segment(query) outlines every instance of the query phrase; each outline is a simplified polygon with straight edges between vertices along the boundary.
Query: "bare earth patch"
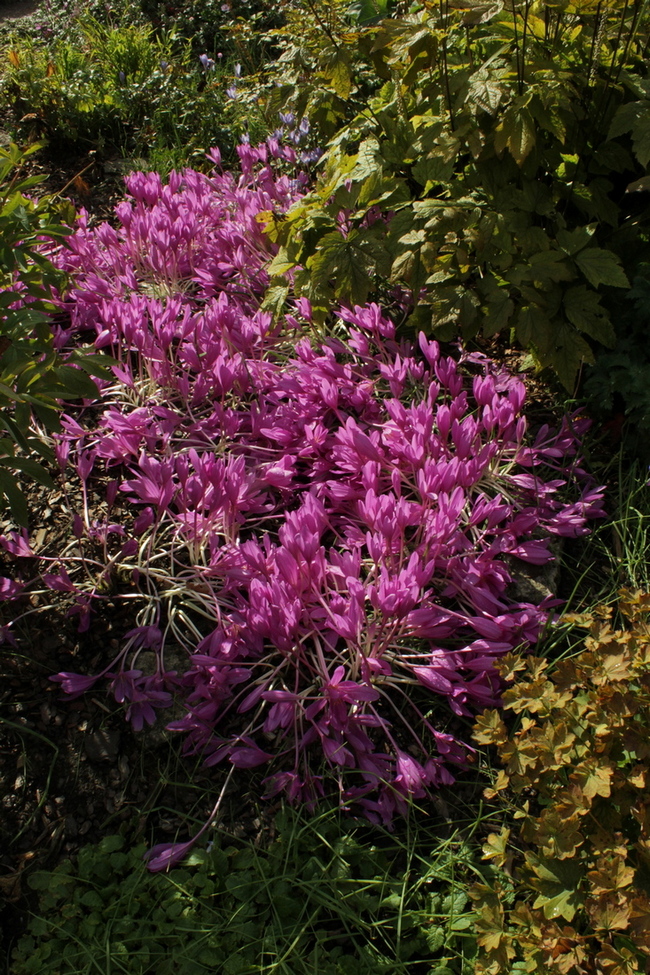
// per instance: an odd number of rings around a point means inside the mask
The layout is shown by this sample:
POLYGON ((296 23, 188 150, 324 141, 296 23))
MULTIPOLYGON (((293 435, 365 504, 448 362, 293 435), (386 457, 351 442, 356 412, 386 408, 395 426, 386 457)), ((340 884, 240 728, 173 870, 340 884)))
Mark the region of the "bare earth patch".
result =
POLYGON ((0 0, 0 22, 19 19, 34 14, 39 6, 39 0, 16 0, 16 2, 11 2, 7 3, 0 0))

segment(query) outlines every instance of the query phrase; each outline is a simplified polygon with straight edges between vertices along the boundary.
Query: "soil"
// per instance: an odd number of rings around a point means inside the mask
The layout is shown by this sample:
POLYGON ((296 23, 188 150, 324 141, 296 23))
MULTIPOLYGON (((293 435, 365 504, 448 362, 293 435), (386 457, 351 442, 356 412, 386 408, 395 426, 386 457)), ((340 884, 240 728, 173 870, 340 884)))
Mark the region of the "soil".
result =
POLYGON ((14 0, 14 2, 5 2, 5 0, 0 0, 0 22, 6 21, 17 20, 35 13, 40 5, 40 0, 14 0))

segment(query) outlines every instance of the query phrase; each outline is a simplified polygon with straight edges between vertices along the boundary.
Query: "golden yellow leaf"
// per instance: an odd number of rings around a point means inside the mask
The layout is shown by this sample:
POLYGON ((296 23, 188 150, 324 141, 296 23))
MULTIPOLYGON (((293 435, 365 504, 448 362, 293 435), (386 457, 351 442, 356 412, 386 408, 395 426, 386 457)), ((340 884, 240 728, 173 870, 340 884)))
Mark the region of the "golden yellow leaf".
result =
POLYGON ((586 797, 593 798, 597 795, 608 797, 611 793, 611 780, 614 768, 608 763, 597 764, 596 759, 589 759, 577 766, 570 776, 570 780, 578 785, 586 797))
POLYGON ((498 711, 494 710, 487 710, 483 714, 479 715, 473 729, 473 736, 476 742, 480 744, 486 744, 499 745, 507 740, 507 729, 498 711))
POLYGON ((609 944, 603 944, 598 953, 598 958, 599 968, 603 975, 631 975, 638 971, 638 963, 635 957, 631 951, 624 947, 619 951, 609 944))
POLYGON ((587 872, 587 876, 592 885, 594 894, 598 895, 602 893, 618 891, 623 889, 633 883, 635 870, 626 863, 623 856, 602 856, 597 862, 596 869, 587 872))
POLYGON ((509 854, 508 847, 508 841, 512 831, 504 826, 499 833, 490 833, 482 847, 483 853, 483 859, 494 861, 497 867, 502 868, 507 860, 509 854))
POLYGON ((586 908, 593 926, 597 931, 619 931, 624 930, 628 927, 631 911, 631 907, 624 895, 616 893, 608 893, 587 901, 586 908))

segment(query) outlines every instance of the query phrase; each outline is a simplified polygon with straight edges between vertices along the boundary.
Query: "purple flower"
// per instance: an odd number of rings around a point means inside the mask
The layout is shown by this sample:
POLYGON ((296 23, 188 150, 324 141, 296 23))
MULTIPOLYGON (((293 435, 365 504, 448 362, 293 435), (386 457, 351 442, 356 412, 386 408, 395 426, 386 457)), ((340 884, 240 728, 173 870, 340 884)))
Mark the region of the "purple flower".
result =
POLYGON ((29 544, 29 537, 26 529, 22 529, 20 533, 12 531, 6 535, 0 536, 0 544, 4 550, 12 554, 21 557, 34 557, 34 553, 29 544))
POLYGON ((68 672, 61 672, 48 678, 53 682, 60 683, 63 691, 72 698, 80 696, 88 690, 94 685, 101 675, 86 676, 68 672))
POLYGON ((215 62, 213 59, 209 58, 207 54, 202 54, 199 56, 199 60, 203 68, 206 72, 215 70, 215 62))
MULTIPOLYGON (((512 603, 510 556, 541 564, 549 559, 548 535, 580 536, 602 512, 602 491, 583 473, 578 448, 585 429, 578 418, 528 437, 523 383, 478 354, 443 355, 438 344, 422 335, 415 344, 397 337, 395 323, 405 308, 403 293, 394 307, 371 304, 336 310, 338 324, 325 341, 309 337, 313 310, 308 299, 288 296, 287 307, 271 312, 262 304, 276 250, 269 214, 279 221, 305 188, 312 150, 301 155, 277 134, 258 147, 242 136, 237 173, 223 172, 219 150, 211 151, 212 173, 131 173, 113 225, 90 226, 84 214, 55 259, 71 281, 64 332, 53 325, 62 351, 90 334, 114 356, 113 382, 79 418, 64 417, 56 453, 62 466, 70 458, 90 489, 110 481, 109 510, 70 511, 70 546, 55 560, 30 549, 25 535, 0 540, 8 554, 30 558, 27 591, 47 587, 88 626, 107 579, 129 579, 110 599, 132 599, 141 625, 131 625, 108 678, 134 729, 152 722, 174 695, 185 712, 168 727, 183 734, 187 754, 202 754, 206 765, 246 769, 268 764, 267 791, 313 807, 326 790, 314 766, 326 768, 345 802, 383 824, 408 811, 409 802, 452 780, 452 768, 467 762, 468 747, 437 730, 422 700, 441 696, 452 712, 464 717, 498 701, 500 687, 493 661, 510 650, 536 641, 556 603, 512 603), (172 639, 188 654, 179 674, 166 671, 165 643, 172 639), (137 660, 154 657, 154 675, 146 678, 137 660)), ((150 856, 154 869, 164 869, 185 854, 192 844, 166 844, 150 856)), ((287 142, 308 139, 310 123, 287 112, 280 117, 287 142)), ((57 679, 71 694, 82 693, 97 679, 62 673, 57 679)), ((350 231, 350 213, 340 212, 341 233, 350 231)), ((367 222, 390 219, 376 207, 367 222)), ((237 97, 238 67, 228 97, 237 97)))
POLYGON ((149 871, 154 872, 168 871, 183 860, 193 847, 197 838, 195 837, 189 841, 182 843, 168 843, 158 844, 154 846, 145 853, 143 858, 147 863, 149 871))
POLYGON ((0 577, 0 601, 5 600, 9 601, 18 598, 25 589, 25 585, 17 580, 13 580, 7 577, 0 577))
POLYGON ((411 756, 398 749, 397 753, 395 786, 408 797, 421 798, 426 794, 427 777, 423 766, 411 756))

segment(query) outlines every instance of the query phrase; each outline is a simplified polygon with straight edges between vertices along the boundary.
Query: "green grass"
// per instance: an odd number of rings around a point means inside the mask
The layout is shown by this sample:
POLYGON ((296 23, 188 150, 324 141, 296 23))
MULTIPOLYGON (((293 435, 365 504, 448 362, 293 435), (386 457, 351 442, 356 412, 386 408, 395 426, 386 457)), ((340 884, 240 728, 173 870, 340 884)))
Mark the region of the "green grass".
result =
POLYGON ((34 872, 29 880, 39 899, 25 935, 19 940, 10 971, 15 975, 34 973, 108 973, 128 971, 130 975, 223 972, 227 975, 295 975, 436 972, 470 975, 475 947, 472 912, 465 889, 481 873, 474 833, 486 817, 482 812, 467 819, 467 808, 457 807, 446 821, 429 810, 413 810, 412 817, 391 833, 329 807, 314 815, 282 807, 256 838, 236 838, 224 828, 214 828, 209 846, 195 851, 182 866, 164 874, 149 875, 141 859, 146 844, 133 842, 128 836, 111 835, 50 872, 34 872))

